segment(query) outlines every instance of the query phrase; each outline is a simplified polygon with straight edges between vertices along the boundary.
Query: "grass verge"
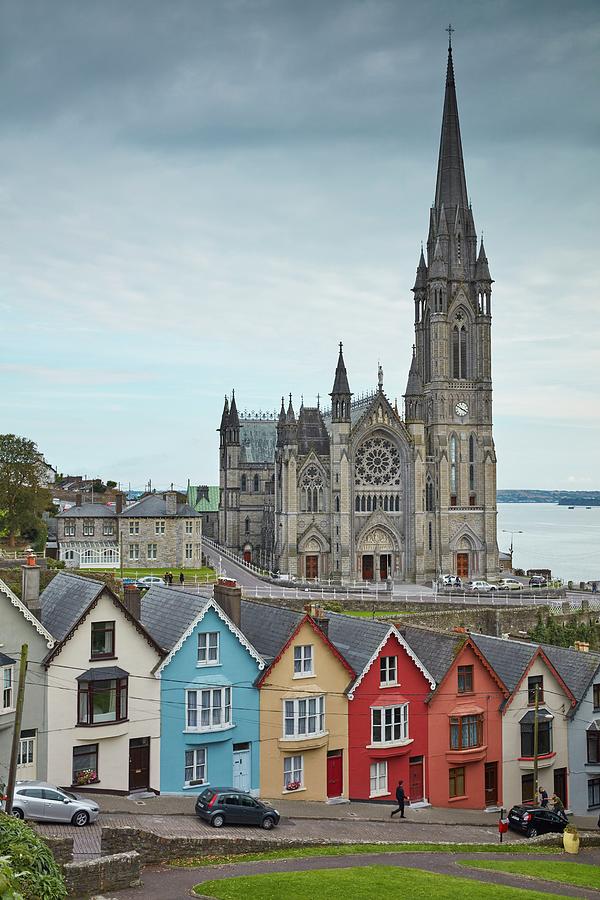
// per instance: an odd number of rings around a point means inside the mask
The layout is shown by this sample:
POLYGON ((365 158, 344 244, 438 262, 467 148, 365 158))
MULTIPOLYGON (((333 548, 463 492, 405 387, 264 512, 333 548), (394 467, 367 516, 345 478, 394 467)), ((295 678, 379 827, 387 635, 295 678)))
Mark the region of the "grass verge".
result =
POLYGON ((509 874, 523 875, 542 880, 561 883, 600 890, 600 866, 568 862, 545 860, 500 860, 460 860, 459 865, 471 868, 483 869, 503 872, 509 874))
MULTIPOLYGON (((390 844, 357 844, 316 846, 300 848, 284 848, 260 852, 219 855, 175 859, 168 863, 172 866, 193 868, 245 862, 321 857, 409 852, 442 852, 447 853, 470 852, 493 852, 511 854, 531 853, 532 849, 530 844, 458 844, 392 843, 390 844)), ((554 847, 536 847, 534 852, 557 854, 562 852, 562 848, 554 847)))
POLYGON ((413 900, 464 900, 465 895, 474 900, 547 900, 549 894, 531 890, 524 890, 487 883, 483 884, 469 879, 435 874, 413 869, 390 866, 370 866, 363 867, 248 876, 206 882, 195 887, 194 892, 223 900, 304 900, 308 897, 317 897, 321 900, 346 900, 350 897, 354 900, 371 900, 375 897, 409 897, 413 900))

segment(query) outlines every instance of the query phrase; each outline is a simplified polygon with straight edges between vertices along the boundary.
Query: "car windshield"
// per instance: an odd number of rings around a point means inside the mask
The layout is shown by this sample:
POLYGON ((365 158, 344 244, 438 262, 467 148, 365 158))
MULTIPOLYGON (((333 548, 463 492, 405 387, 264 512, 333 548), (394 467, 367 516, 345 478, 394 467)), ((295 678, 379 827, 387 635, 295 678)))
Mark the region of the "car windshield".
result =
POLYGON ((78 800, 78 798, 73 794, 66 790, 61 789, 60 793, 65 796, 73 800, 78 800))

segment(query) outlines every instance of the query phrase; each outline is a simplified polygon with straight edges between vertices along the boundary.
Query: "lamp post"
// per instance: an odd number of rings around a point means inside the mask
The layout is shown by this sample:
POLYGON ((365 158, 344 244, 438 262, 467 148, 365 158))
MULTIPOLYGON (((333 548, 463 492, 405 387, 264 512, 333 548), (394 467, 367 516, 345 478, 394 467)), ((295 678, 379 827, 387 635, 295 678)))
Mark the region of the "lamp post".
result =
POLYGON ((502 533, 509 533, 511 536, 510 548, 509 549, 511 561, 511 570, 513 567, 513 538, 514 534, 521 534, 524 532, 521 530, 510 530, 502 529, 502 533))

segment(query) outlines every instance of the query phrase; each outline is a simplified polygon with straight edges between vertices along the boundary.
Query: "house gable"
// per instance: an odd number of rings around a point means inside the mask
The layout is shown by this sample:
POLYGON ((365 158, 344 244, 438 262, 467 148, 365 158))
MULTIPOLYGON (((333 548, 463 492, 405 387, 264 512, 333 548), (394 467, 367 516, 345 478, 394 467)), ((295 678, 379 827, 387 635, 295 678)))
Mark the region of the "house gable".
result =
POLYGON ((390 638, 395 637, 398 643, 408 656, 430 685, 431 689, 435 689, 435 681, 426 668, 418 658, 412 649, 406 642, 398 630, 395 626, 391 626, 374 653, 348 692, 349 699, 353 700, 356 693, 365 677, 368 673, 373 665, 380 656, 384 648, 388 645, 390 638))

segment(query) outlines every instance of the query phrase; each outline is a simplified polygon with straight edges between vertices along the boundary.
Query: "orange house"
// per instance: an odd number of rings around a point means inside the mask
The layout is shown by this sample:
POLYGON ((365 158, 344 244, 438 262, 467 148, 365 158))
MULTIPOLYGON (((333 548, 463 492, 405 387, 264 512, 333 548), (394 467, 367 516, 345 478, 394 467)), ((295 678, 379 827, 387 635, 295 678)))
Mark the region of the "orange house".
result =
POLYGON ((434 807, 453 807, 469 809, 482 809, 501 805, 503 793, 502 776, 502 722, 501 703, 508 694, 503 684, 473 642, 468 637, 450 667, 429 700, 428 729, 429 755, 429 800, 434 807))

